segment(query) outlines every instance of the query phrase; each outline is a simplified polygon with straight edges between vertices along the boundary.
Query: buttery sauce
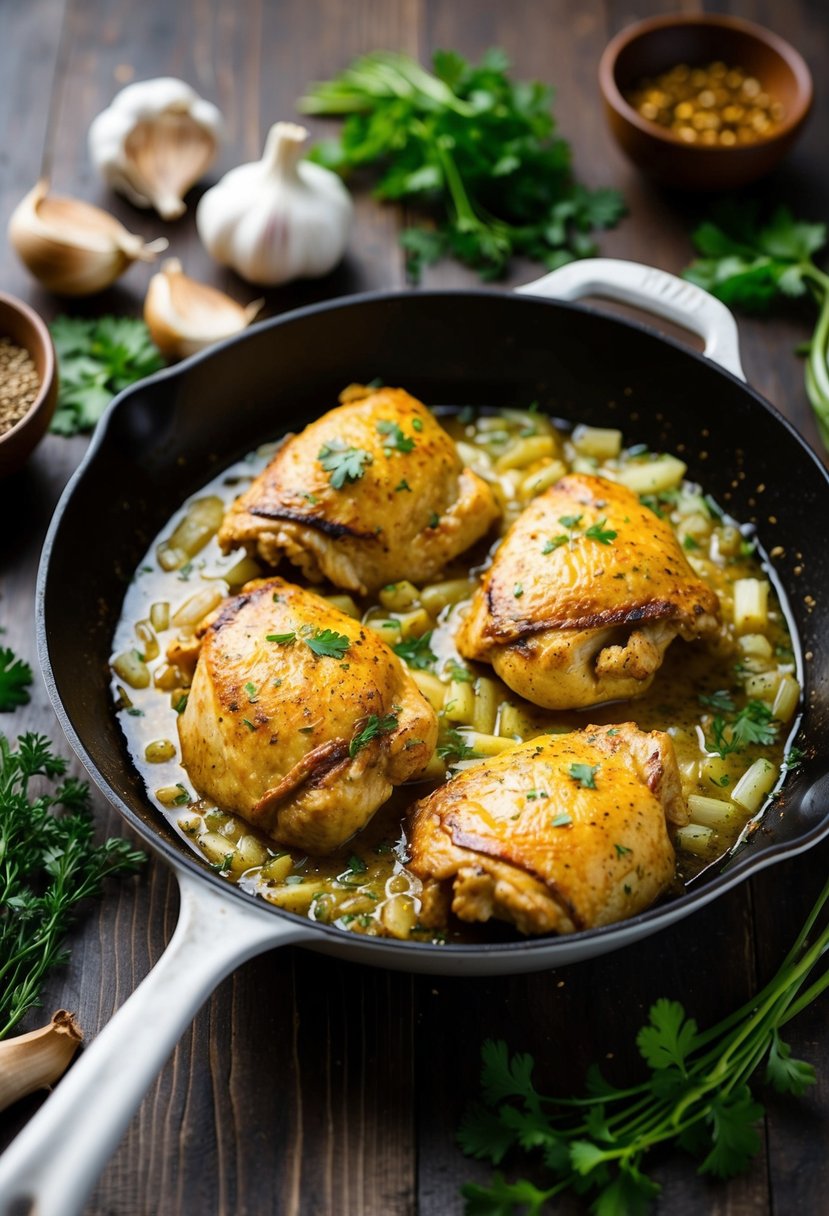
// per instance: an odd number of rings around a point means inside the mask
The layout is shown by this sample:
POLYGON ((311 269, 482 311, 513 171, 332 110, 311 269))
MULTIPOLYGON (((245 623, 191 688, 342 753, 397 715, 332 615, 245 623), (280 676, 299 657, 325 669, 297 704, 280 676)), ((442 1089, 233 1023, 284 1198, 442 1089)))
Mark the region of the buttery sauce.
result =
MULTIPOLYGON (((502 533, 533 497, 570 470, 621 479, 672 525, 692 567, 720 595, 723 633, 715 647, 674 641, 648 693, 636 700, 570 713, 541 710, 512 693, 486 666, 462 661, 453 644, 458 620, 497 543, 491 539, 448 567, 439 583, 420 589, 402 582, 383 589, 377 598, 357 603, 328 584, 312 587, 345 611, 359 616, 397 648, 440 717, 439 747, 423 780, 398 790, 364 830, 341 851, 322 859, 279 847, 238 818, 198 798, 179 759, 177 720, 187 696, 187 677, 167 653, 170 646, 192 646, 196 624, 226 596, 267 571, 240 552, 223 555, 214 537, 222 512, 265 466, 276 445, 267 445, 221 474, 180 509, 153 543, 128 590, 114 640, 112 690, 131 758, 144 779, 149 797, 177 831, 223 876, 282 908, 357 933, 436 941, 446 938, 418 924, 419 880, 407 870, 406 807, 452 774, 522 739, 599 724, 633 721, 643 730, 666 730, 673 738, 692 823, 673 833, 677 856, 677 890, 707 865, 727 855, 754 826, 785 771, 786 744, 799 706, 798 662, 786 615, 755 539, 722 512, 701 488, 682 479, 686 468, 674 457, 623 446, 620 433, 580 427, 570 430, 529 409, 476 414, 468 409, 441 417, 466 462, 493 483, 503 506, 502 533)), ((492 924, 474 928, 455 923, 447 935, 452 941, 502 937, 510 930, 492 924)), ((281 572, 294 582, 304 581, 287 565, 281 572)))

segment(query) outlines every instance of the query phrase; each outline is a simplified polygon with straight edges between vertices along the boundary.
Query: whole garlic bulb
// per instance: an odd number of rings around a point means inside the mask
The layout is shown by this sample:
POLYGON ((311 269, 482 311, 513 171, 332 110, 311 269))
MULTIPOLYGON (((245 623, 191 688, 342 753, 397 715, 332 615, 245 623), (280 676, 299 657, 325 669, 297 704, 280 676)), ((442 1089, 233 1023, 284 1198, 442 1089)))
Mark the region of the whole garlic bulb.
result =
POLYGON ((48 194, 48 182, 41 180, 18 204, 9 220, 8 233, 10 242, 31 274, 50 290, 68 296, 84 296, 103 290, 113 282, 136 260, 151 262, 169 244, 164 237, 147 244, 140 236, 130 233, 109 213, 93 205, 73 198, 48 194))
POLYGON ((327 274, 341 260, 346 247, 353 210, 351 196, 335 173, 301 158, 309 132, 294 123, 279 122, 270 129, 261 161, 245 164, 230 171, 201 197, 195 214, 198 232, 209 253, 221 263, 230 266, 251 283, 277 285, 302 277, 317 277, 327 274))
POLYGON ((214 160, 219 146, 222 120, 216 105, 202 98, 185 82, 173 77, 160 77, 131 84, 119 92, 108 107, 93 120, 88 133, 88 144, 91 158, 105 181, 139 207, 152 207, 166 220, 177 218, 186 210, 183 197, 214 160))

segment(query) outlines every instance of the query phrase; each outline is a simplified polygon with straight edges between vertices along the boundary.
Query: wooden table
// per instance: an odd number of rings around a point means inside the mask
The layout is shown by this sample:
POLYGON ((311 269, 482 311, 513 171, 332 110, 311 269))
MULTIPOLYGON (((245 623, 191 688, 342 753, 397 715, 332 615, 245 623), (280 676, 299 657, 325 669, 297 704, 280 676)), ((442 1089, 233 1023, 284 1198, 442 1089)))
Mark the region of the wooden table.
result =
MULTIPOLYGON (((537 1055, 540 1079, 560 1092, 577 1089, 591 1059, 632 1066, 631 1041, 652 1000, 663 995, 680 999, 704 1026, 743 1001, 777 965, 824 878, 829 847, 769 870, 666 933, 609 957, 556 972, 507 979, 437 980, 359 968, 298 950, 274 951, 240 968, 209 1000, 148 1096, 88 1206, 95 1216, 321 1214, 393 1216, 460 1213, 459 1185, 488 1173, 462 1156, 453 1143, 460 1112, 476 1088, 481 1039, 495 1035, 537 1055)), ((426 59, 434 48, 452 46, 473 57, 494 44, 506 48, 518 75, 556 83, 559 126, 573 144, 578 173, 588 184, 614 184, 625 192, 631 216, 601 240, 603 252, 678 270, 689 260, 690 203, 651 189, 623 160, 605 132, 594 77, 606 39, 630 19, 676 7, 656 0, 632 7, 614 0, 509 0, 249 0, 141 0, 0 0, 0 224, 42 172, 58 191, 98 202, 148 237, 165 231, 188 272, 249 300, 255 292, 211 263, 195 237, 191 211, 170 228, 108 193, 95 177, 85 148, 88 124, 121 85, 163 73, 181 76, 218 103, 227 120, 227 142, 215 172, 257 156, 269 123, 294 116, 293 102, 309 81, 329 77, 360 51, 393 47, 426 59)), ((807 1214, 825 1211, 829 1189, 829 1034, 825 1003, 804 1013, 791 1028, 792 1050, 816 1064, 820 1082, 801 1103, 768 1097, 762 1153, 749 1173, 727 1184, 703 1183, 683 1156, 665 1155, 655 1171, 664 1188, 659 1213, 807 1214)), ((166 868, 152 859, 141 877, 110 890, 73 933, 71 962, 49 981, 44 1006, 75 1009, 91 1038, 157 960, 176 920, 176 891, 166 868)), ((49 436, 22 474, 1 486, 0 611, 5 643, 34 662, 33 591, 39 548, 53 506, 86 443, 49 436)), ((406 216, 361 194, 347 263, 329 279, 269 293, 270 314, 327 296, 379 287, 406 287, 397 234, 406 216)), ((748 379, 818 444, 793 347, 807 333, 802 316, 786 320, 740 320, 748 379)), ((801 144, 766 190, 814 219, 829 217, 829 105, 823 75, 817 72, 817 111, 801 144)), ((745 0, 705 6, 765 21, 801 48, 816 70, 827 63, 829 28, 819 0, 745 0)), ((31 282, 5 243, 0 243, 0 288, 19 294, 48 318, 67 307, 31 282)), ((74 307, 84 314, 139 311, 150 269, 135 266, 114 290, 74 307)), ((7 734, 34 728, 61 737, 39 678, 30 705, 0 722, 7 734)), ((7 1143, 39 1105, 33 1097, 0 1118, 0 1144, 7 1143)), ((449 262, 428 272, 428 285, 471 285, 473 274, 449 262)), ((123 833, 123 824, 96 794, 95 806, 102 833, 123 833)), ((533 277, 532 267, 518 267, 505 288, 533 277)))

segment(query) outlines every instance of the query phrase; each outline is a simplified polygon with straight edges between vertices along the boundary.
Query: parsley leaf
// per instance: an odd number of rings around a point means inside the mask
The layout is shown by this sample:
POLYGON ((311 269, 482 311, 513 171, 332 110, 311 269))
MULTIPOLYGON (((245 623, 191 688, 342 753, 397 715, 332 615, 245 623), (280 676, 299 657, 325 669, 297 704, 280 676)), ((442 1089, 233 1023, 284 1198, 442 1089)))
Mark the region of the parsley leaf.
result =
POLYGON ((340 489, 348 482, 355 482, 363 476, 366 466, 374 462, 370 452, 346 444, 340 440, 334 440, 322 446, 318 454, 318 458, 324 470, 330 474, 329 480, 333 489, 340 489))
POLYGON ((398 727, 398 716, 395 711, 382 716, 373 713, 369 716, 363 729, 354 736, 349 745, 349 756, 353 758, 372 740, 377 736, 393 732, 398 727))
POLYGON ((604 545, 608 545, 617 537, 618 533, 613 530, 605 528, 607 520, 605 518, 592 525, 586 529, 584 534, 587 539, 593 540, 604 545))
POLYGON ((51 323, 50 330, 58 359, 59 389, 57 408, 51 424, 52 432, 68 436, 92 429, 114 396, 133 383, 162 368, 164 361, 151 339, 146 324, 141 319, 106 316, 96 319, 61 316, 51 323))
POLYGON ((350 638, 328 629, 321 630, 317 629, 313 635, 304 639, 307 646, 318 656, 342 659, 350 645, 350 638))
POLYGON ((405 54, 381 50, 355 60, 338 78, 313 85, 298 104, 305 113, 339 115, 346 119, 339 138, 315 146, 311 158, 341 173, 376 169, 375 195, 384 200, 405 200, 437 218, 437 229, 410 228, 402 235, 410 277, 417 278, 422 267, 448 254, 475 268, 484 279, 503 276, 513 256, 524 255, 546 264, 549 269, 597 251, 590 230, 613 226, 623 214, 624 204, 616 190, 589 190, 573 179, 569 144, 557 134, 550 108, 552 90, 537 82, 514 82, 509 75, 509 63, 502 51, 490 50, 476 66, 454 52, 436 52, 431 73, 405 54))
POLYGON ((33 675, 30 665, 18 658, 10 648, 0 648, 0 711, 9 712, 18 706, 29 703, 30 697, 27 688, 32 683, 33 675))
POLYGON ((750 701, 728 721, 718 713, 711 722, 711 733, 705 740, 707 749, 724 757, 743 750, 750 745, 768 746, 776 740, 780 724, 774 720, 771 708, 761 701, 750 701))
POLYGON ((459 729, 451 729, 443 734, 443 741, 436 749, 438 756, 445 759, 452 757, 456 760, 463 760, 479 758, 479 753, 468 743, 459 729))
POLYGON ((407 663, 409 667, 419 670, 432 670, 437 660, 437 655, 431 650, 430 643, 433 631, 431 630, 419 637, 405 640, 397 644, 393 648, 394 652, 407 663))
POLYGON ((284 645, 289 645, 295 642, 296 638, 296 631, 290 631, 279 634, 272 634, 266 635, 266 641, 284 645))
POLYGON ((398 423, 393 421, 379 421, 376 426, 377 432, 387 437, 384 443, 384 454, 388 456, 394 452, 409 453, 415 446, 415 440, 405 435, 398 423))
POLYGON ((601 765, 592 765, 580 763, 574 763, 569 766, 568 774, 573 780, 578 782, 583 788, 594 789, 596 788, 595 776, 601 765))

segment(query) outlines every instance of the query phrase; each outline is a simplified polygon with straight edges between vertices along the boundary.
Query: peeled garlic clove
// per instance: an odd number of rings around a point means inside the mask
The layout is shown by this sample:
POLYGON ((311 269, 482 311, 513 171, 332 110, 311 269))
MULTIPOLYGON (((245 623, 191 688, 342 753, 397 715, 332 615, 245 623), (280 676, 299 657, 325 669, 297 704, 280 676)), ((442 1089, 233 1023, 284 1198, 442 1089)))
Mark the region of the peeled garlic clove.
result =
POLYGON ((170 77, 162 77, 131 84, 118 93, 108 108, 98 115, 90 126, 88 141, 91 158, 106 182, 139 207, 152 207, 166 220, 177 218, 186 210, 183 197, 214 160, 220 142, 221 116, 216 106, 201 98, 186 82, 170 77))
POLYGON ((264 304, 264 300, 257 300, 244 308, 221 291, 186 276, 178 259, 167 259, 162 265, 161 270, 151 278, 144 304, 144 318, 154 342, 166 357, 181 358, 195 353, 214 343, 239 332, 252 322, 264 304))
POLYGON ((112 215, 97 207, 80 200, 48 194, 48 182, 41 180, 14 209, 8 228, 9 240, 29 271, 48 289, 62 295, 83 296, 102 290, 113 282, 136 260, 151 261, 168 246, 164 237, 148 244, 140 237, 127 231, 112 215))

